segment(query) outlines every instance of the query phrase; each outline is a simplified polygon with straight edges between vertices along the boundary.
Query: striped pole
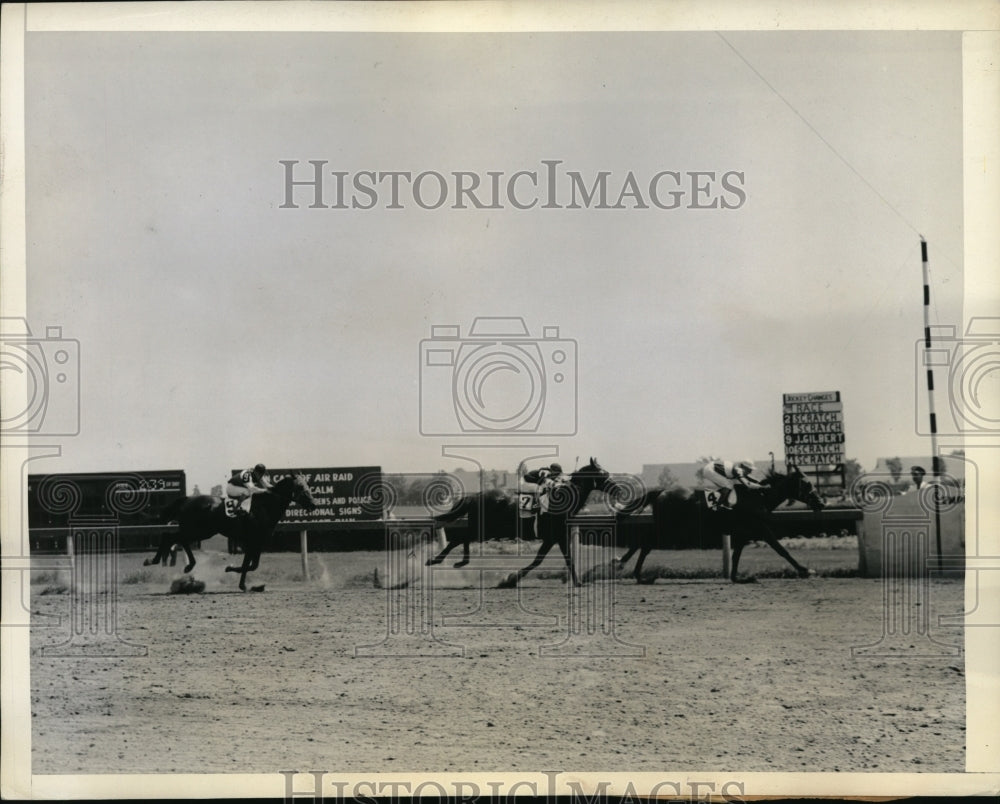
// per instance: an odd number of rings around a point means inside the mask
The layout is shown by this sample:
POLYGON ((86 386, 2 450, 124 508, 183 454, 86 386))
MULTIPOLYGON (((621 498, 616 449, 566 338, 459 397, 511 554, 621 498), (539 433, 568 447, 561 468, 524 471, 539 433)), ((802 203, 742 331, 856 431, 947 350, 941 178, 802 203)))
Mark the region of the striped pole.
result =
MULTIPOLYGON (((937 422, 934 404, 934 378, 932 361, 925 358, 926 378, 929 406, 929 416, 932 456, 932 470, 935 481, 939 481, 940 471, 940 461, 937 444, 937 422)), ((923 281, 923 307, 925 356, 929 357, 932 346, 929 312, 930 308, 930 290, 928 264, 928 249, 926 240, 921 236, 921 250, 923 281)), ((937 488, 932 498, 934 498, 935 528, 938 570, 942 571, 942 551, 940 513, 937 488)))

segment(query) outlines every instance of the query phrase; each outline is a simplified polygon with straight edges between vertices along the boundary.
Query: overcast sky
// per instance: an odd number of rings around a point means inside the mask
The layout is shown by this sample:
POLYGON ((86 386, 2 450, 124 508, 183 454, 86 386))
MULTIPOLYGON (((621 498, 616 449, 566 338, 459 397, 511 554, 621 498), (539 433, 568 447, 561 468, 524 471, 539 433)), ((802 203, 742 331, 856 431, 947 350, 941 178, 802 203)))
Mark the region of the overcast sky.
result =
MULTIPOLYGON (((565 375, 551 361, 555 346, 541 345, 542 425, 563 433, 577 416, 575 437, 514 439, 557 445, 566 463, 594 454, 612 471, 639 472, 643 463, 689 461, 704 455, 782 457, 782 393, 836 390, 843 396, 847 454, 871 470, 878 455, 929 453, 929 444, 915 432, 915 395, 925 393, 913 361, 923 325, 919 234, 930 242, 935 322, 961 324, 963 287, 961 41, 957 33, 361 34, 29 33, 26 38, 28 313, 36 332, 56 323, 80 343, 81 433, 65 442, 62 458, 35 462, 31 471, 188 470, 188 484, 213 485, 237 466, 381 466, 392 471, 430 471, 458 466, 440 448, 463 440, 421 434, 421 344, 437 325, 457 325, 465 339, 476 316, 523 316, 532 337, 555 325, 570 360, 565 375), (294 188, 298 209, 286 209, 283 160, 298 160, 296 178, 310 175, 308 160, 324 160, 349 183, 361 171, 470 172, 484 181, 502 171, 501 188, 519 170, 545 172, 544 160, 559 160, 561 205, 573 170, 589 183, 606 170, 611 206, 631 171, 648 209, 628 195, 620 209, 541 209, 516 209, 502 189, 500 209, 453 209, 454 187, 440 209, 423 209, 404 181, 399 209, 390 209, 386 183, 372 209, 310 209, 311 189, 294 188), (649 198, 649 181, 661 171, 716 173, 705 196, 687 190, 678 209, 658 209, 649 198), (719 208, 688 209, 714 197, 719 208)), ((485 408, 507 413, 526 379, 508 371, 482 377, 485 408)), ((425 389, 448 396, 457 367, 425 368, 425 389)), ((454 408, 424 411, 424 425, 458 425, 454 408)), ((433 175, 421 188, 432 203, 439 192, 433 175)), ((519 201, 534 197, 521 178, 519 201)))

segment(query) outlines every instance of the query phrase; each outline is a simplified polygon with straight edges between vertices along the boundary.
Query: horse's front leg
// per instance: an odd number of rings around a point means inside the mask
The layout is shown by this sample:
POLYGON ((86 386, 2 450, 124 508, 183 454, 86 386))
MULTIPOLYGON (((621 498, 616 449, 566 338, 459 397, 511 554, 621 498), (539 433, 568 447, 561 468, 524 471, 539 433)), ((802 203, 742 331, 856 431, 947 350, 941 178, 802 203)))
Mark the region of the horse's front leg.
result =
POLYGON ((240 576, 239 587, 241 591, 246 591, 246 574, 253 569, 252 565, 254 561, 253 554, 248 552, 244 556, 244 560, 240 570, 240 576))
POLYGON ((226 566, 225 572, 240 573, 239 587, 242 591, 246 591, 245 581, 247 572, 252 570, 251 565, 253 561, 253 554, 245 548, 243 556, 243 560, 240 566, 226 566))
POLYGON ((261 549, 254 549, 248 553, 250 560, 246 571, 255 571, 258 569, 261 555, 261 549))

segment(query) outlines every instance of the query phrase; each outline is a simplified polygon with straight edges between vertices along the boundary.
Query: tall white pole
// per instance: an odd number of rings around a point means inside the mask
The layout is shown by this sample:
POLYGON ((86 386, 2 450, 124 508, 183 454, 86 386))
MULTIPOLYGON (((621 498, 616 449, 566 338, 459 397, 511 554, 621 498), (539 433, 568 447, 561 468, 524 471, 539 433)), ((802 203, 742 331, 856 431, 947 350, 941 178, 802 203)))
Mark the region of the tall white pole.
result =
POLYGON ((306 582, 310 582, 310 575, 308 559, 308 530, 302 529, 300 532, 300 547, 302 566, 303 577, 306 582))
MULTIPOLYGON (((932 470, 935 481, 939 483, 940 469, 940 459, 938 455, 937 436, 937 422, 934 404, 934 378, 932 361, 925 358, 926 378, 929 404, 928 408, 929 416, 932 457, 932 470)), ((921 236, 921 250, 923 281, 923 308, 925 357, 929 359, 932 346, 929 312, 930 306, 930 290, 928 264, 928 249, 926 240, 921 236)), ((938 570, 942 570, 942 552, 940 514, 938 495, 938 489, 934 488, 934 497, 935 528, 938 570)))

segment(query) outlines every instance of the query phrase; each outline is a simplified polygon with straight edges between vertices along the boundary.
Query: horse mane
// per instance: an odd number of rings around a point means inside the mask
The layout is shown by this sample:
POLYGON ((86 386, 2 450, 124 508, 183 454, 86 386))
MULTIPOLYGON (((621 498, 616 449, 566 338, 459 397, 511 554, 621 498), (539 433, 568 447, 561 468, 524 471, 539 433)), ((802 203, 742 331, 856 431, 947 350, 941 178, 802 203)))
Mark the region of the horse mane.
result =
POLYGON ((801 471, 796 467, 793 467, 786 473, 779 472, 772 468, 768 468, 766 476, 766 480, 770 483, 774 481, 783 481, 796 475, 802 475, 801 471))
POLYGON ((301 473, 297 473, 287 475, 272 485, 272 490, 280 488, 285 488, 290 486, 303 485, 305 484, 304 477, 301 473))

